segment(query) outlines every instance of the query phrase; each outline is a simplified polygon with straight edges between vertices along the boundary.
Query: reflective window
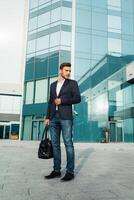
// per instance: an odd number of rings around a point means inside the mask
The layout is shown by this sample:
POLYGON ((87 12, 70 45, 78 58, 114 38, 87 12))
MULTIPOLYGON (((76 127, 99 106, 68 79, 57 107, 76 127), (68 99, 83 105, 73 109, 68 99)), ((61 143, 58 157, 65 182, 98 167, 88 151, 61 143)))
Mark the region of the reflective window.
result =
POLYGON ((60 53, 60 63, 59 64, 63 63, 64 62, 71 62, 71 52, 67 51, 66 52, 62 51, 60 53))
POLYGON ((103 55, 107 53, 107 38, 103 37, 96 36, 92 36, 92 53, 94 54, 98 54, 103 55))
POLYGON ((50 12, 46 12, 48 13, 45 13, 41 15, 38 16, 38 27, 44 26, 50 23, 50 12))
POLYGON ((117 110, 119 110, 123 108, 123 92, 124 91, 120 90, 116 92, 116 102, 117 110))
POLYGON ((50 80, 50 86, 51 84, 52 83, 54 82, 57 81, 58 77, 51 77, 50 80))
POLYGON ((120 39, 108 38, 108 52, 111 53, 121 53, 121 40, 120 39))
POLYGON ((55 56, 50 56, 49 59, 48 75, 49 76, 56 76, 58 74, 59 62, 59 54, 56 55, 55 53, 55 56))
POLYGON ((63 7, 62 8, 62 20, 66 20, 71 21, 71 17, 72 13, 71 12, 71 8, 63 7))
POLYGON ((61 12, 61 8, 59 8, 61 7, 57 8, 51 11, 51 22, 54 22, 60 20, 61 12))
POLYGON ((97 1, 99 0, 93 0, 92 3, 93 6, 98 7, 106 7, 107 5, 107 1, 105 0, 97 1))
POLYGON ((24 118, 23 132, 23 139, 26 140, 31 140, 32 125, 32 117, 30 116, 24 118))
POLYGON ((124 54, 128 55, 129 54, 133 54, 134 52, 134 40, 122 40, 122 50, 124 54))
POLYGON ((42 9, 43 8, 51 5, 51 1, 47 1, 46 3, 39 3, 39 9, 42 9))
POLYGON ((52 47, 60 44, 60 32, 54 32, 56 33, 52 33, 50 36, 50 47, 52 47))
POLYGON ((27 82, 26 85, 26 89, 25 100, 25 104, 32 104, 33 102, 34 86, 34 82, 32 80, 31 82, 27 82))
POLYGON ((49 80, 49 88, 48 93, 50 97, 50 87, 52 83, 58 80, 58 77, 51 77, 49 80))
POLYGON ((83 74, 87 72, 88 69, 89 71, 90 64, 90 60, 86 59, 76 58, 75 63, 77 70, 75 72, 75 77, 78 81, 82 76, 83 74))
POLYGON ((134 34, 134 27, 133 18, 127 18, 123 17, 122 20, 122 32, 123 34, 132 35, 134 34))
POLYGON ((76 39, 76 49, 77 51, 90 52, 90 47, 91 49, 90 42, 90 35, 84 34, 82 34, 78 33, 76 39))
POLYGON ((30 0, 30 9, 34 8, 38 6, 38 0, 30 0))
POLYGON ((107 19, 106 14, 94 12, 92 14, 92 25, 93 29, 98 30, 102 30, 107 31, 107 19))
POLYGON ((50 1, 51 0, 39 0, 39 5, 44 4, 50 1))
POLYGON ((48 83, 48 79, 42 79, 44 80, 40 80, 36 81, 35 92, 35 103, 42 103, 47 102, 47 93, 48 83))
POLYGON ((40 78, 45 77, 47 76, 48 64, 48 57, 46 56, 42 57, 41 55, 37 57, 36 56, 35 63, 35 70, 34 68, 35 72, 34 74, 36 78, 40 78))
POLYGON ((114 32, 121 33, 121 17, 117 16, 108 15, 108 31, 110 32, 114 32))
POLYGON ((30 40, 29 42, 28 40, 27 49, 27 54, 29 54, 35 52, 35 50, 36 40, 30 40))
POLYGON ((65 45, 70 46, 71 44, 71 33, 69 32, 61 31, 61 45, 65 45))
POLYGON ((133 9, 134 3, 133 5, 134 1, 132 0, 122 0, 122 11, 127 13, 128 14, 132 13, 130 14, 132 14, 134 9, 134 7, 133 9))
POLYGON ((98 97, 93 99, 92 102, 91 110, 92 114, 92 117, 99 118, 97 119, 105 117, 107 118, 108 107, 108 103, 107 94, 105 93, 98 96, 98 97))
POLYGON ((37 39, 37 48, 36 49, 37 51, 45 49, 49 47, 49 35, 47 35, 42 37, 41 37, 37 39))
POLYGON ((108 0, 108 8, 111 9, 116 10, 120 10, 121 8, 121 0, 108 0))
POLYGON ((132 85, 133 86, 126 87, 123 92, 123 96, 124 104, 125 107, 133 107, 134 105, 134 100, 133 96, 134 86, 132 85))
POLYGON ((52 0, 52 4, 53 3, 59 2, 59 0, 52 0))
MULTIPOLYGON (((91 1, 84 0, 80 1, 82 0, 77 0, 77 4, 83 4, 83 5, 86 4, 87 6, 91 6, 91 1)), ((71 1, 73 0, 70 0, 71 1)), ((81 5, 79 5, 79 6, 80 6, 81 5)), ((69 0, 68 0, 68 1, 69 1, 69 0)))
POLYGON ((31 31, 37 28, 37 17, 33 17, 35 18, 30 18, 29 23, 29 31, 31 31))
POLYGON ((77 26, 85 27, 86 28, 90 28, 91 26, 91 13, 87 10, 82 10, 78 9, 76 12, 76 22, 77 26))

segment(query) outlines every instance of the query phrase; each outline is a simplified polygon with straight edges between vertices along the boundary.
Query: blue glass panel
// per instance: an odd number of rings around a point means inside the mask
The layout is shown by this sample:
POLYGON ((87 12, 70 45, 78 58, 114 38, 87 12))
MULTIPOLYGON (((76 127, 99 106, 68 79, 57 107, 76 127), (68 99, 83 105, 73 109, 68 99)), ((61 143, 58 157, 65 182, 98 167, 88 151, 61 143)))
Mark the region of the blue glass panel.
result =
POLYGON ((32 80, 33 79, 34 67, 34 62, 28 62, 26 63, 25 76, 25 80, 32 80))
POLYGON ((91 14, 90 10, 84 10, 78 9, 76 13, 76 22, 77 26, 83 27, 86 28, 91 28, 91 14))
POLYGON ((124 122, 124 138, 125 142, 134 142, 134 119, 125 119, 124 122))
POLYGON ((35 63, 35 78, 47 77, 45 76, 47 76, 48 64, 48 58, 46 57, 47 58, 42 59, 44 58, 36 58, 35 63))
POLYGON ((96 30, 100 30, 107 31, 107 15, 105 13, 101 13, 93 12, 92 15, 92 28, 96 30))
POLYGON ((129 13, 133 13, 133 0, 122 0, 122 11, 129 13))
POLYGON ((103 7, 101 8, 107 7, 107 0, 103 0, 99 1, 97 0, 93 0, 92 3, 93 6, 98 7, 103 7))
POLYGON ((51 56, 49 58, 49 62, 48 75, 49 76, 57 75, 58 74, 59 62, 59 56, 53 56, 55 57, 51 56))

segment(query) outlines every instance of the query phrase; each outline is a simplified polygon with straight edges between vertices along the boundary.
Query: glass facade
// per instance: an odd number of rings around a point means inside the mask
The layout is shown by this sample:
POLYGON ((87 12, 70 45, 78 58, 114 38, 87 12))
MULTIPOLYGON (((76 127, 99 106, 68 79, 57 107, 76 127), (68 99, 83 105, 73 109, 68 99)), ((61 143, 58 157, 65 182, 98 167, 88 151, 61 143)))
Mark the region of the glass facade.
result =
MULTIPOLYGON (((126 79, 126 75, 127 65, 133 63, 134 47, 134 20, 133 16, 134 12, 134 2, 131 0, 128 1, 124 0, 119 0, 85 1, 76 0, 75 39, 74 66, 74 76, 76 80, 78 80, 81 90, 82 100, 81 104, 74 106, 78 114, 75 120, 74 137, 74 141, 85 141, 100 142, 102 138, 105 138, 105 130, 107 129, 109 133, 109 141, 114 142, 134 142, 134 123, 133 108, 134 104, 133 81, 129 84, 126 79)), ((134 74, 134 65, 132 65, 130 74, 134 74)))
POLYGON ((74 135, 76 140, 97 142, 101 141, 102 138, 105 138, 105 129, 109 130, 109 141, 114 142, 134 142, 134 63, 134 55, 124 56, 117 57, 117 56, 106 55, 95 67, 99 70, 92 70, 87 72, 85 77, 84 75, 79 81, 82 97, 82 102, 79 106, 75 106, 77 113, 79 113, 78 117, 76 118, 75 133, 74 135), (131 65, 131 75, 133 72, 133 78, 128 81, 127 78, 127 66, 131 65), (82 119, 84 115, 84 120, 82 119))
POLYGON ((134 71, 134 67, 133 63, 134 57, 134 4, 133 0, 100 0, 77 0, 73 1, 69 0, 30 0, 29 21, 29 25, 27 47, 25 78, 24 102, 23 107, 22 139, 31 139, 36 140, 41 137, 41 132, 44 126, 43 121, 46 111, 50 84, 57 79, 59 65, 63 62, 72 62, 73 78, 77 80, 81 89, 82 102, 74 107, 79 115, 75 118, 74 141, 86 141, 99 142, 104 136, 104 130, 108 129, 110 133, 109 140, 112 142, 122 142, 120 141, 130 142, 134 142, 134 118, 133 114, 134 102, 134 93, 133 80, 130 84, 127 79, 127 66, 131 64, 131 71, 134 71))
POLYGON ((134 54, 134 20, 133 16, 134 12, 134 4, 133 0, 103 0, 99 1, 95 0, 94 1, 90 0, 85 1, 76 0, 76 4, 75 35, 75 40, 74 65, 76 68, 75 73, 75 77, 78 81, 81 77, 83 73, 83 76, 87 70, 91 69, 107 54, 118 56, 125 55, 134 54), (124 7, 127 6, 127 8, 124 7))

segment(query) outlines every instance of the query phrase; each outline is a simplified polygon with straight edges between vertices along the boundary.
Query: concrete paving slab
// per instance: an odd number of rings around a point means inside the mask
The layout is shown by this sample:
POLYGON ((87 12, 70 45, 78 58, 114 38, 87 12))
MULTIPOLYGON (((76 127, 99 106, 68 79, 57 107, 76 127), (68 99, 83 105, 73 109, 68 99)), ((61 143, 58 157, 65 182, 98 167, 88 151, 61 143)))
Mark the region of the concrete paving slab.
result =
MULTIPOLYGON (((134 144, 122 143, 96 144, 98 143, 75 143, 76 161, 75 179, 69 182, 61 182, 59 178, 47 180, 43 177, 51 172, 53 164, 53 160, 44 160, 38 159, 37 155, 39 143, 38 141, 22 141, 0 140, 0 200, 70 200, 134 200, 134 192, 133 188, 134 182, 134 144)), ((62 177, 65 173, 66 159, 64 145, 61 143, 62 153, 62 177)))

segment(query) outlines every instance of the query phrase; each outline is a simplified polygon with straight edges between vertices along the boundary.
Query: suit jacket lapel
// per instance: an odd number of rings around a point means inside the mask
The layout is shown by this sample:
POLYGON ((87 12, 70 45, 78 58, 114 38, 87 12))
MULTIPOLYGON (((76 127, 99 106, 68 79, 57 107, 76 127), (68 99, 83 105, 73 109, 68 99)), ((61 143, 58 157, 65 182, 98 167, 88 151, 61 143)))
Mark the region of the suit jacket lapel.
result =
POLYGON ((65 79, 64 83, 63 84, 59 93, 58 97, 61 97, 59 96, 63 93, 62 92, 68 83, 68 79, 65 79))
POLYGON ((57 85, 57 81, 56 81, 53 87, 54 96, 57 97, 56 90, 57 85))

